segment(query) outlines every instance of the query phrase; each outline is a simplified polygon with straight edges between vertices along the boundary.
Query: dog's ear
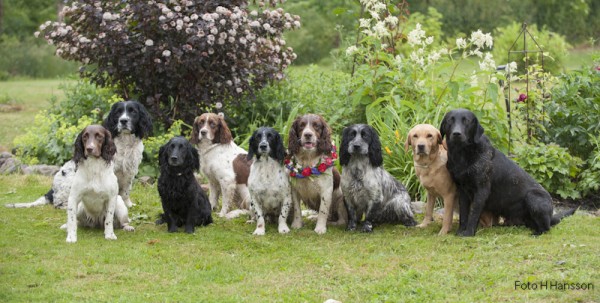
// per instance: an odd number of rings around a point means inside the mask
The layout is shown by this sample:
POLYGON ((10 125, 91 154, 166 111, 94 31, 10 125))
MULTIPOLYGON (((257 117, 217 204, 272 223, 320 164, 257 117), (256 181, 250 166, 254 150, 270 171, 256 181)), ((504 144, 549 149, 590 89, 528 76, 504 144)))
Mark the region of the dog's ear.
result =
POLYGON ((411 137, 412 139, 412 130, 408 132, 406 140, 404 146, 405 151, 407 151, 409 150, 409 146, 412 146, 411 137))
POLYGON ((472 126, 473 132, 473 136, 472 136, 474 144, 478 144, 481 142, 480 140, 482 137, 484 133, 484 129, 477 119, 478 118, 474 116, 474 118, 471 123, 475 124, 472 126))
POLYGON ((443 140, 443 138, 439 130, 438 129, 436 133, 437 137, 437 142, 438 146, 440 144, 442 144, 443 140))
POLYGON ((197 149, 190 143, 191 144, 186 144, 186 147, 188 151, 190 158, 192 162, 192 167, 194 171, 199 171, 200 167, 199 158, 199 154, 197 149))
POLYGON ((161 167, 161 168, 168 163, 167 160, 168 160, 167 157, 166 150, 168 146, 170 143, 170 141, 160 147, 159 152, 158 160, 159 162, 159 167, 161 167))
POLYGON ((443 119, 440 126, 440 133, 442 140, 445 136, 447 131, 446 128, 448 126, 447 119, 448 114, 446 114, 443 119))
POLYGON ((340 148, 339 161, 340 159, 340 165, 344 166, 348 164, 351 156, 348 151, 348 146, 350 142, 350 132, 352 129, 351 127, 347 127, 343 129, 342 136, 342 140, 340 148))
POLYGON ((371 140, 369 144, 368 154, 370 162, 373 167, 378 167, 382 165, 383 161, 381 143, 378 135, 374 128, 368 125, 367 129, 368 129, 371 140))
POLYGON ((117 112, 117 107, 122 105, 123 102, 118 102, 113 104, 109 112, 109 114, 103 122, 103 126, 108 129, 113 137, 117 137, 118 133, 119 114, 117 112))
POLYGON ((85 129, 79 133, 75 141, 74 146, 74 151, 72 160, 73 160, 76 165, 76 167, 79 163, 79 162, 86 158, 85 153, 85 149, 83 139, 83 134, 85 131, 85 129))
POLYGON ((116 145, 115 145, 111 135, 110 131, 105 128, 104 129, 104 140, 101 152, 101 156, 107 163, 111 162, 116 152, 116 145))
POLYGON ((139 117, 138 125, 136 127, 135 135, 139 138, 145 138, 152 135, 153 129, 153 122, 151 117, 149 113, 143 105, 139 101, 134 101, 138 109, 139 117))
POLYGON ((255 130, 251 136, 249 140, 249 144, 248 153, 246 157, 247 161, 251 161, 254 156, 255 153, 258 159, 260 159, 260 155, 258 152, 258 141, 256 137, 258 133, 258 130, 255 130))
POLYGON ((274 132, 274 149, 272 149, 272 155, 279 163, 283 163, 285 156, 285 148, 283 144, 283 140, 278 132, 274 132))
POLYGON ((322 127, 318 142, 317 143, 317 150, 318 152, 326 154, 331 152, 332 150, 331 128, 330 127, 321 116, 321 122, 323 127, 322 127))
POLYGON ((199 123, 200 118, 199 116, 195 118, 195 119, 192 126, 192 131, 191 135, 190 140, 189 140, 191 144, 195 145, 199 143, 199 128, 200 130, 199 123))
POLYGON ((300 146, 300 140, 298 132, 298 129, 300 121, 300 117, 297 117, 290 128, 288 135, 288 150, 291 155, 294 155, 298 153, 300 146))
POLYGON ((218 124, 217 129, 213 143, 228 144, 233 140, 232 134, 223 116, 222 115, 218 115, 218 124))

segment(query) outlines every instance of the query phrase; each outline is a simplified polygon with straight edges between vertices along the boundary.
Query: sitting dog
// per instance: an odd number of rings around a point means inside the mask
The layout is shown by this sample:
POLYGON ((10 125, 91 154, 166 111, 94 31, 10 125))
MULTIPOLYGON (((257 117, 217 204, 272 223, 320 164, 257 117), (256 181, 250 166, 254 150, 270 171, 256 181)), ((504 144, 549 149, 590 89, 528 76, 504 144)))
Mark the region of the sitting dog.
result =
POLYGON ((191 144, 183 137, 174 137, 159 149, 159 157, 160 175, 158 181, 158 189, 161 200, 164 213, 161 220, 168 224, 168 232, 176 232, 179 227, 184 226, 186 233, 194 233, 195 226, 205 226, 212 223, 211 208, 208 198, 200 186, 194 175, 194 171, 199 170, 199 164, 198 153, 195 147, 191 144))
POLYGON ((272 128, 266 127, 261 127, 254 132, 249 141, 249 152, 247 156, 248 160, 253 160, 248 179, 248 187, 250 192, 251 202, 251 206, 254 211, 257 222, 257 226, 254 235, 265 235, 265 216, 278 217, 278 229, 279 233, 287 233, 290 231, 287 224, 287 221, 292 204, 291 199, 291 189, 289 179, 289 175, 283 163, 285 155, 285 150, 282 139, 279 133, 272 128))
POLYGON ((133 227, 129 225, 128 212, 124 202, 118 194, 119 186, 113 168, 113 159, 116 149, 109 131, 100 125, 89 125, 78 136, 75 143, 73 161, 77 167, 73 180, 68 199, 67 216, 67 243, 73 243, 77 242, 77 226, 100 228, 104 226, 105 238, 111 240, 117 239, 113 229, 120 227, 128 231, 134 231, 133 227))
POLYGON ((247 152, 234 143, 231 132, 222 116, 211 113, 205 113, 195 118, 190 142, 195 145, 199 152, 201 172, 209 180, 209 198, 211 206, 214 211, 218 205, 218 198, 222 193, 222 207, 218 215, 230 219, 249 212, 249 202, 250 198, 247 183, 251 163, 246 160, 247 152), (229 211, 234 206, 239 207, 239 211, 229 211))
POLYGON ((401 223, 406 226, 412 226, 416 225, 410 202, 410 197, 405 187, 386 171, 382 166, 383 162, 381 145, 378 134, 371 126, 363 124, 357 124, 344 128, 342 136, 342 142, 340 150, 340 164, 342 165, 341 186, 348 211, 349 220, 347 230, 355 230, 357 222, 364 216, 365 218, 361 228, 362 232, 373 232, 373 226, 385 223, 390 223, 394 224, 401 223))
POLYGON ((501 152, 492 146, 477 118, 473 113, 465 109, 456 109, 447 113, 442 121, 440 129, 442 137, 447 137, 448 157, 447 167, 453 180, 456 184, 459 195, 460 222, 457 234, 463 236, 474 236, 481 213, 485 210, 496 216, 502 216, 510 225, 524 225, 531 229, 535 235, 547 232, 551 226, 559 223, 563 217, 573 214, 575 209, 570 210, 560 214, 553 215, 552 199, 549 193, 527 173, 515 163, 509 159, 501 152))
POLYGON ((292 199, 294 214, 292 228, 300 228, 302 224, 302 214, 299 201, 303 201, 308 208, 318 211, 317 221, 315 229, 315 233, 322 234, 326 233, 326 224, 346 225, 348 221, 348 215, 343 200, 343 196, 340 186, 340 175, 333 165, 333 161, 338 158, 332 144, 330 127, 321 116, 314 114, 306 114, 295 119, 289 131, 288 142, 288 150, 290 154, 286 164, 292 178, 292 199))

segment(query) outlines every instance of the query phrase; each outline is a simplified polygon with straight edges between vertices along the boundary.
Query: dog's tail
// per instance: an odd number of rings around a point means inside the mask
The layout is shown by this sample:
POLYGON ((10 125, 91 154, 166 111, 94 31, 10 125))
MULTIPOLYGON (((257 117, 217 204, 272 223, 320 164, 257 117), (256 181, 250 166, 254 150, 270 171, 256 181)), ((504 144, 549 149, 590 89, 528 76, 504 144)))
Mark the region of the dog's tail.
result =
POLYGON ((25 203, 16 203, 6 204, 5 206, 8 208, 30 208, 53 203, 53 193, 54 193, 53 189, 50 189, 48 193, 47 193, 33 202, 25 203))
POLYGON ((563 218, 573 215, 578 208, 577 207, 575 208, 569 209, 553 215, 551 221, 551 226, 553 226, 559 223, 563 218))
POLYGON ((398 195, 391 201, 385 207, 382 213, 381 217, 385 219, 383 220, 390 223, 400 223, 406 226, 413 226, 418 225, 414 218, 414 213, 411 206, 410 197, 406 191, 402 191, 402 193, 398 195))

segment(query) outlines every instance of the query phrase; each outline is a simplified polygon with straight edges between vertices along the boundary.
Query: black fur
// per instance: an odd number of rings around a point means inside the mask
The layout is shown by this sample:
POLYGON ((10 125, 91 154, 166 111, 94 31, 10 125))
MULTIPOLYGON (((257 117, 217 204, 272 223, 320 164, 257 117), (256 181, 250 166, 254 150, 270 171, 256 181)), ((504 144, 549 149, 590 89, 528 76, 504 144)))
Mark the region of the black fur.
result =
POLYGON ((153 130, 153 123, 150 115, 144 106, 137 101, 122 101, 116 103, 112 106, 108 116, 104 121, 103 124, 111 133, 114 138, 119 135, 118 127, 120 122, 119 120, 125 110, 131 121, 131 125, 133 129, 130 130, 137 138, 145 138, 151 135, 153 130))
POLYGON ((183 137, 175 137, 160 148, 159 153, 160 176, 158 180, 158 189, 161 200, 164 213, 161 215, 162 221, 167 223, 169 232, 176 232, 178 227, 185 226, 185 233, 193 233, 196 226, 204 226, 213 222, 211 214, 211 207, 207 196, 194 176, 194 171, 199 170, 199 164, 198 153, 195 147, 183 137))
POLYGON ((285 150, 282 139, 280 135, 275 129, 268 127, 261 127, 254 132, 249 141, 249 149, 247 157, 247 160, 252 160, 253 156, 256 155, 257 159, 260 159, 262 153, 268 152, 269 156, 270 157, 276 160, 282 164, 285 156, 285 150))
POLYGON ((484 134, 484 130, 473 113, 464 109, 451 110, 446 114, 441 124, 440 131, 443 138, 445 135, 448 148, 448 158, 447 167, 459 191, 460 223, 457 234, 463 236, 473 236, 477 227, 481 212, 485 210, 497 216, 501 216, 512 225, 524 225, 533 230, 534 234, 539 235, 549 230, 551 226, 560 222, 561 218, 572 214, 576 209, 552 216, 553 209, 551 196, 543 187, 521 168, 493 146, 484 134))

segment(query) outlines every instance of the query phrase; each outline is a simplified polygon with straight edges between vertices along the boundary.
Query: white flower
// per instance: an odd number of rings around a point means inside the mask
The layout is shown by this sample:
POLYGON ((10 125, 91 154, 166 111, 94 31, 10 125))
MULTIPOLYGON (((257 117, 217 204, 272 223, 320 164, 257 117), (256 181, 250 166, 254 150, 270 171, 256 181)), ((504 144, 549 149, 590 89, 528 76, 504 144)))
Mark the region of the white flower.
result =
POLYGON ((202 18, 203 20, 208 22, 213 21, 212 15, 208 13, 207 13, 203 15, 202 18))
POLYGON ((496 65, 492 55, 490 53, 486 53, 483 61, 479 61, 479 65, 481 70, 484 71, 495 71, 496 69, 496 65))
POLYGON ((191 20, 197 20, 198 19, 198 15, 194 13, 194 15, 193 13, 190 17, 191 20))
POLYGON ((80 43, 88 43, 92 41, 90 40, 89 39, 85 37, 81 37, 79 40, 80 43))
POLYGON ((153 46, 154 44, 153 40, 149 39, 148 38, 145 42, 145 45, 148 46, 153 46))
POLYGON ((241 37, 239 40, 241 44, 245 45, 247 41, 245 37, 241 37))
POLYGON ((166 15, 166 16, 168 19, 172 19, 174 17, 174 13, 172 12, 168 12, 166 15))
POLYGON ((440 53, 438 52, 433 51, 428 57, 428 60, 430 64, 437 62, 440 58, 440 53))
POLYGON ((456 40, 456 44, 458 49, 462 49, 466 48, 467 44, 466 40, 463 38, 457 38, 456 40))
POLYGON ((385 18, 385 22, 389 24, 393 27, 397 25, 398 23, 398 18, 394 16, 390 15, 389 16, 385 18))
POLYGON ((249 26, 253 27, 257 27, 261 26, 260 23, 261 22, 259 22, 255 20, 255 21, 250 22, 249 25, 249 26))
POLYGON ((475 55, 481 58, 483 55, 483 54, 479 49, 475 49, 475 50, 469 52, 469 55, 475 55))
POLYGON ((166 19, 166 17, 162 15, 159 17, 159 21, 164 22, 166 19))
POLYGON ((169 57, 171 55, 171 51, 167 50, 165 50, 162 52, 162 56, 167 57, 169 57))
POLYGON ((215 104, 215 108, 217 109, 221 109, 223 106, 224 105, 220 102, 216 102, 215 104))
POLYGON ((471 87, 477 87, 478 85, 478 80, 477 75, 475 71, 474 70, 470 77, 470 83, 471 87))
POLYGON ((39 30, 38 32, 37 30, 34 34, 35 37, 38 38, 40 34, 39 30))
POLYGON ((384 22, 380 21, 376 23, 376 24, 373 28, 375 35, 380 38, 382 37, 389 36, 389 33, 387 27, 386 27, 384 22))
POLYGON ((359 21, 359 25, 362 28, 369 28, 371 23, 370 19, 361 18, 359 21))
POLYGON ((230 86, 234 83, 230 80, 227 80, 226 83, 229 87, 230 86))
POLYGON ((354 45, 351 46, 346 49, 346 55, 348 56, 352 56, 356 53, 358 52, 358 48, 354 45))
POLYGON ((103 32, 102 32, 98 34, 98 38, 102 39, 103 38, 107 35, 103 32))
POLYGON ((507 63, 506 69, 506 73, 510 74, 516 71, 517 71, 517 63, 513 61, 514 62, 512 62, 508 64, 507 63))
POLYGON ((242 88, 237 87, 236 90, 237 93, 241 93, 243 91, 242 88))
POLYGON ((486 46, 491 49, 493 45, 493 40, 490 33, 484 34, 479 30, 477 31, 472 33, 470 39, 471 42, 477 46, 477 48, 483 48, 486 46))
POLYGON ((416 28, 408 34, 408 42, 411 46, 420 45, 422 44, 421 40, 425 37, 425 31, 421 29, 421 25, 417 22, 416 28))
POLYGON ((180 6, 176 6, 175 5, 174 10, 177 12, 181 11, 181 7, 180 6))
POLYGON ((425 40, 425 43, 428 45, 432 44, 434 39, 431 35, 429 38, 428 36, 425 40))
POLYGON ((226 23, 226 19, 221 19, 220 22, 221 25, 225 25, 226 23))
POLYGON ((114 20, 111 18, 113 18, 112 14, 109 12, 105 12, 103 15, 103 20, 114 20))
POLYGON ((264 25, 263 23, 263 28, 268 31, 271 27, 271 25, 267 23, 265 23, 264 25))

